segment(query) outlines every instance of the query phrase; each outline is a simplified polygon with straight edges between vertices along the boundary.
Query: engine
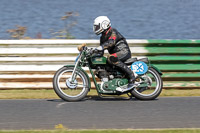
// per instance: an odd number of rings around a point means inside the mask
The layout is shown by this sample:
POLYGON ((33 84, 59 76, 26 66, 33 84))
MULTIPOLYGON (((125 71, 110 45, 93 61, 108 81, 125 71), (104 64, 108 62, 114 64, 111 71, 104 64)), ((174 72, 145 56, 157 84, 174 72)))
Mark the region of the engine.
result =
POLYGON ((95 72, 96 76, 102 80, 100 81, 106 82, 115 78, 123 78, 124 76, 124 74, 119 71, 115 69, 110 67, 111 66, 106 66, 108 67, 98 67, 95 72))
POLYGON ((100 68, 100 65, 97 69, 96 67, 95 75, 99 78, 101 79, 101 89, 105 91, 116 91, 116 88, 124 85, 128 83, 128 80, 125 78, 124 77, 125 75, 121 72, 113 68, 112 68, 109 66, 103 67, 102 65, 100 68))
MULTIPOLYGON (((109 74, 105 69, 101 68, 97 68, 95 72, 95 75, 100 79, 102 80, 100 81, 107 82, 109 79, 109 74)), ((113 76, 113 78, 114 78, 114 77, 113 76)))

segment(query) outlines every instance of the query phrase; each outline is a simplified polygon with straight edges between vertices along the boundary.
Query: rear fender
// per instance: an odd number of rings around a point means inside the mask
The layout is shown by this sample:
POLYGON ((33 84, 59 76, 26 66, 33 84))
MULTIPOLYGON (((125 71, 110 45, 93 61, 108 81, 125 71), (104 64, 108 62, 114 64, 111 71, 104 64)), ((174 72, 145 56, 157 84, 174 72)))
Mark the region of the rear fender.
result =
POLYGON ((151 67, 155 69, 160 75, 161 76, 164 74, 155 66, 151 64, 149 64, 149 67, 151 67))

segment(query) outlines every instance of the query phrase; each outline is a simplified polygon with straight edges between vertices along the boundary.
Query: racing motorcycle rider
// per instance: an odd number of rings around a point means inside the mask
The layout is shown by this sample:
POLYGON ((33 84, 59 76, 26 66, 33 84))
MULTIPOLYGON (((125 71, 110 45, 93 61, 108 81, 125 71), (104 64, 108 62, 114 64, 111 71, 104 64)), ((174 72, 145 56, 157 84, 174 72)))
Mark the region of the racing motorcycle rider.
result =
POLYGON ((125 61, 130 58, 131 58, 131 52, 127 42, 126 43, 126 39, 115 29, 111 27, 111 23, 108 17, 106 16, 98 16, 94 21, 93 30, 96 35, 97 35, 101 34, 100 41, 100 46, 95 49, 95 50, 100 52, 104 52, 105 49, 107 49, 109 53, 108 58, 108 63, 112 65, 114 65, 127 74, 129 79, 129 83, 127 89, 128 90, 132 89, 134 86, 135 77, 134 74, 131 69, 129 69, 125 63, 122 63, 125 61))

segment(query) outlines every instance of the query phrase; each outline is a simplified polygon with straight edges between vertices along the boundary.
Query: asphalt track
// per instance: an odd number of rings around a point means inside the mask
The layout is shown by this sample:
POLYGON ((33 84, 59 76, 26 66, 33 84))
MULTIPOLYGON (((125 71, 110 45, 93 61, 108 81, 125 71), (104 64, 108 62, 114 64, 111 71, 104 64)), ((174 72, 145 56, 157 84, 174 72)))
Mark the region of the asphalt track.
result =
POLYGON ((121 129, 125 129, 129 128, 133 129, 144 128, 142 129, 157 128, 200 128, 200 97, 178 97, 158 98, 157 100, 149 101, 140 101, 135 99, 131 100, 121 99, 99 99, 93 97, 92 99, 88 99, 80 102, 65 102, 59 99, 53 100, 0 100, 0 129, 54 129, 56 125, 61 124, 65 127, 71 129, 114 129, 112 128, 121 129))

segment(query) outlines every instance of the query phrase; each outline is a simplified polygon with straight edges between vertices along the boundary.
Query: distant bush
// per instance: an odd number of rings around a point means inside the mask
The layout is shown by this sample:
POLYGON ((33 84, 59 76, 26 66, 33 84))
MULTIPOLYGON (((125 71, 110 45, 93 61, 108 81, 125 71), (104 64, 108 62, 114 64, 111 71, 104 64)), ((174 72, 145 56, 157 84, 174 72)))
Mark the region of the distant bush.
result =
POLYGON ((23 39, 24 37, 25 32, 26 34, 27 27, 23 27, 23 26, 16 25, 16 29, 11 29, 7 30, 8 34, 9 32, 11 36, 11 38, 18 39, 23 39))
POLYGON ((66 39, 74 39, 75 37, 70 34, 69 30, 74 26, 78 23, 77 22, 75 18, 77 16, 78 16, 80 15, 76 12, 66 12, 65 15, 60 18, 64 23, 64 29, 63 29, 56 31, 55 31, 51 29, 50 31, 53 36, 53 38, 66 39))
MULTIPOLYGON (((64 28, 60 29, 62 30, 57 30, 51 29, 50 32, 51 36, 52 34, 52 38, 57 39, 74 39, 75 37, 71 35, 71 33, 69 32, 71 28, 77 24, 77 22, 75 18, 77 16, 78 16, 80 15, 76 12, 66 12, 65 15, 60 18, 64 23, 64 28)), ((16 25, 16 28, 7 30, 7 31, 10 35, 11 38, 16 39, 29 39, 32 37, 29 37, 25 36, 26 30, 27 32, 27 27, 25 26, 16 25)), ((41 39, 42 37, 42 33, 40 32, 38 32, 36 36, 36 38, 41 39)))

